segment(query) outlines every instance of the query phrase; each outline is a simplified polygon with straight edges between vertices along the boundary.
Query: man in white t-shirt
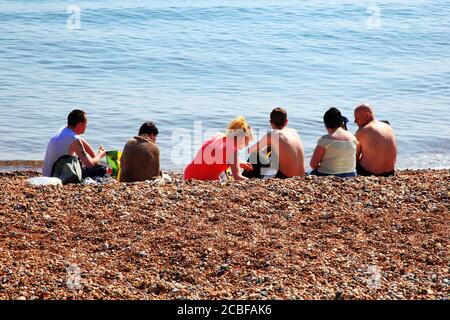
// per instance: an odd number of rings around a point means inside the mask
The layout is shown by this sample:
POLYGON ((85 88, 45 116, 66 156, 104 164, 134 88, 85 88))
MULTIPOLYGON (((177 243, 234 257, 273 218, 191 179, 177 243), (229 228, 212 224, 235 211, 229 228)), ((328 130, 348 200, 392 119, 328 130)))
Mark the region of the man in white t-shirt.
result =
MULTIPOLYGON (((79 136, 85 132, 87 125, 87 116, 84 111, 76 109, 69 113, 67 120, 67 126, 60 129, 58 131, 50 140, 48 144, 42 170, 43 176, 51 177, 53 166, 57 160, 66 155, 77 156, 83 165, 87 170, 92 169, 99 165, 100 161, 106 154, 106 150, 101 146, 98 153, 96 153, 86 140, 79 136)), ((83 177, 88 176, 85 170, 83 177)))

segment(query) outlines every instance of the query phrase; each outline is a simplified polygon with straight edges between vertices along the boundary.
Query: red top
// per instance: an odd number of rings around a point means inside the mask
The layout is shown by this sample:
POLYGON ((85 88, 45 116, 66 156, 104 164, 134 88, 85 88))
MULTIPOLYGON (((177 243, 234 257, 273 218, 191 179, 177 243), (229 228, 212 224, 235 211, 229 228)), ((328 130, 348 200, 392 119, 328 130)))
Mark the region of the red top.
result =
POLYGON ((233 139, 228 140, 224 134, 219 134, 211 138, 204 142, 201 148, 197 153, 192 162, 185 168, 184 175, 184 179, 209 180, 220 180, 220 174, 230 167, 230 165, 233 161, 234 155, 237 150, 236 145, 232 146, 233 139))

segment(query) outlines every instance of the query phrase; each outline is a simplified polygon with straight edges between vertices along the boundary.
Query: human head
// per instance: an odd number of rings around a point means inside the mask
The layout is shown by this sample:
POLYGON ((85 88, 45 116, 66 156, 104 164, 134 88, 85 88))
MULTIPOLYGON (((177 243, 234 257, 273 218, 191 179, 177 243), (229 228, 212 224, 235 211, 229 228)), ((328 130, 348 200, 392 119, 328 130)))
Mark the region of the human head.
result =
POLYGON ((240 116, 234 119, 228 124, 226 132, 227 132, 227 136, 232 136, 237 137, 238 145, 238 149, 240 149, 249 144, 249 143, 253 138, 253 133, 250 125, 248 124, 243 116, 240 116))
POLYGON ((323 120, 325 125, 327 129, 336 129, 340 127, 346 128, 344 126, 344 118, 341 113, 337 108, 332 107, 326 111, 323 117, 323 120))
POLYGON ((288 123, 287 114, 286 110, 280 107, 276 107, 278 108, 273 109, 270 115, 270 122, 273 128, 276 129, 280 129, 284 128, 287 124, 288 123))
POLYGON ((73 130, 76 134, 82 134, 85 132, 87 125, 87 115, 84 111, 77 109, 75 109, 70 112, 67 118, 67 126, 73 130))
POLYGON ((370 105, 366 104, 362 104, 358 106, 357 106, 354 111, 355 122, 360 128, 363 127, 373 120, 374 118, 373 110, 370 105))
POLYGON ((152 122, 145 122, 140 127, 138 135, 148 135, 152 141, 156 141, 156 137, 159 133, 158 129, 154 123, 152 122))

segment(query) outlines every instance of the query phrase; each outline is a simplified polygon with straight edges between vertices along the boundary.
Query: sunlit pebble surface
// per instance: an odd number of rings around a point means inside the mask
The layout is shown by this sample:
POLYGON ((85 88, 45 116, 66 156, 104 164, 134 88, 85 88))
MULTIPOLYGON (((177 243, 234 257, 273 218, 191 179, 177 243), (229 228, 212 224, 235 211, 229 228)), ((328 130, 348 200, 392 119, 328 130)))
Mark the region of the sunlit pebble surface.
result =
POLYGON ((0 299, 359 299, 448 299, 449 287, 448 267, 449 255, 449 170, 404 170, 392 178, 362 177, 344 180, 337 178, 311 177, 282 180, 256 180, 244 182, 184 182, 178 174, 172 183, 150 183, 54 186, 38 187, 28 186, 26 179, 37 174, 32 172, 0 173, 0 299))

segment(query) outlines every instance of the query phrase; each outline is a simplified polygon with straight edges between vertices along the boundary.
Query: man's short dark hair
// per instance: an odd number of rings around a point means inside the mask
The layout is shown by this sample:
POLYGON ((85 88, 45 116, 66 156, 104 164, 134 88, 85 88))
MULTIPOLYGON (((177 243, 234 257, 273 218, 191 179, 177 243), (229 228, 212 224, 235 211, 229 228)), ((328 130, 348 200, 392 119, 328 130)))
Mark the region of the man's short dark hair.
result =
POLYGON ((75 127, 77 124, 85 122, 87 118, 86 113, 83 111, 78 109, 74 109, 76 110, 71 111, 68 116, 67 119, 67 125, 70 127, 75 127))
POLYGON ((142 124, 139 131, 139 135, 143 135, 144 134, 149 135, 153 135, 157 136, 159 132, 158 129, 153 122, 147 122, 143 124, 142 124))
POLYGON ((340 127, 342 127, 343 123, 343 118, 341 112, 336 108, 332 107, 324 114, 323 118, 326 128, 334 129, 340 127))
POLYGON ((285 109, 278 107, 274 109, 273 109, 270 115, 270 119, 271 123, 277 127, 281 127, 284 126, 287 119, 287 113, 285 109))

